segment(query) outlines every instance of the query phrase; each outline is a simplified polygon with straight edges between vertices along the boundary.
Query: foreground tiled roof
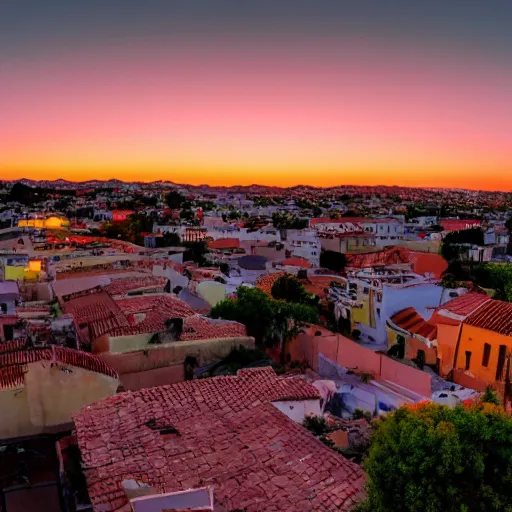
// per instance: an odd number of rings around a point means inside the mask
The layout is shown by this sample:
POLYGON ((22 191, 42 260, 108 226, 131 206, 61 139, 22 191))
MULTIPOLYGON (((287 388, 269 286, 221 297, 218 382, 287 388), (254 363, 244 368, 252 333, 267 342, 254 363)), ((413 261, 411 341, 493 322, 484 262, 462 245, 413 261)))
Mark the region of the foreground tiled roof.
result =
POLYGON ((301 379, 281 379, 269 368, 241 371, 236 376, 190 381, 118 395, 84 408, 74 418, 91 500, 96 511, 104 504, 111 511, 130 511, 121 483, 124 478, 141 478, 162 493, 213 485, 215 501, 227 510, 244 509, 249 512, 266 511, 345 511, 353 507, 364 483, 364 476, 361 468, 325 446, 301 426, 293 422, 268 402, 276 400, 318 398, 316 389, 301 379))
POLYGON ((439 309, 446 311, 459 316, 466 316, 470 314, 486 302, 492 299, 485 294, 479 293, 471 292, 453 299, 443 304, 439 309))
POLYGON ((44 348, 24 348, 24 342, 14 342, 0 346, 0 388, 6 388, 22 384, 24 381, 24 375, 27 369, 27 364, 42 361, 52 361, 59 364, 73 366, 94 372, 103 374, 116 379, 119 378, 116 370, 99 358, 91 354, 72 349, 56 347, 44 348))
POLYGON ((490 300, 486 302, 467 318, 464 322, 465 324, 484 329, 508 336, 512 336, 512 304, 506 302, 495 300, 490 300))
POLYGON ((435 339, 437 335, 437 326, 428 322, 420 315, 416 311, 413 307, 410 307, 393 314, 390 319, 394 324, 411 334, 416 334, 427 339, 435 339))

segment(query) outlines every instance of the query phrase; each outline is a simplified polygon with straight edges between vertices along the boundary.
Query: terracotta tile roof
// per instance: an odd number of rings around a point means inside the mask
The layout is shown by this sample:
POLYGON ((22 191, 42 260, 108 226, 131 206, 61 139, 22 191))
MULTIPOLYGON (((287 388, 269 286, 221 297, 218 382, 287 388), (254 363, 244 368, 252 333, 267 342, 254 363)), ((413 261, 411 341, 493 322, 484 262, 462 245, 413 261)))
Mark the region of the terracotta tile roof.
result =
POLYGON ((448 267, 446 260, 440 255, 433 253, 424 253, 411 251, 402 247, 392 247, 392 248, 376 252, 347 255, 347 267, 360 268, 368 268, 376 266, 384 266, 400 264, 410 264, 413 272, 420 275, 432 274, 432 278, 439 279, 448 267))
POLYGON ((92 504, 99 511, 99 505, 108 505, 106 511, 128 511, 129 507, 121 483, 123 479, 136 477, 146 481, 160 492, 170 492, 213 485, 215 500, 225 510, 245 509, 249 512, 263 511, 344 511, 354 507, 365 480, 361 468, 325 446, 302 427, 289 419, 268 402, 277 400, 318 398, 317 390, 301 379, 281 379, 269 368, 240 371, 234 376, 190 381, 118 395, 84 408, 74 418, 79 446, 92 504))
POLYGON ((312 265, 309 261, 304 258, 298 257, 292 257, 286 259, 282 261, 282 264, 288 266, 294 266, 304 268, 310 268, 313 266, 312 265))
POLYGON ((217 250, 226 249, 236 249, 240 248, 240 240, 237 238, 223 238, 221 239, 213 240, 208 243, 209 249, 217 250))
POLYGON ((512 336, 512 304, 505 302, 491 299, 483 304, 483 305, 471 314, 463 323, 469 325, 508 336, 512 336))
POLYGON ((148 276, 146 277, 114 279, 110 284, 104 287, 105 291, 111 295, 123 295, 131 291, 148 289, 153 290, 159 289, 158 290, 162 291, 167 283, 168 279, 164 277, 154 276, 148 276))
POLYGON ((126 316, 109 294, 102 290, 100 291, 95 291, 62 303, 63 311, 73 316, 77 331, 80 335, 81 330, 79 326, 85 324, 88 326, 91 338, 90 340, 81 339, 84 341, 92 341, 102 335, 114 329, 130 325, 126 316))
POLYGON ((260 289, 269 295, 271 295, 271 290, 273 285, 278 278, 288 274, 285 272, 277 272, 275 273, 270 273, 262 275, 256 280, 256 287, 260 289))
POLYGON ((27 349, 23 348, 24 342, 14 342, 11 344, 4 344, 0 353, 0 388, 10 387, 24 383, 24 375, 27 369, 27 364, 42 361, 53 361, 59 364, 78 367, 87 370, 106 375, 113 378, 118 379, 118 374, 116 370, 99 358, 94 355, 76 350, 67 348, 54 347, 48 348, 31 348, 27 349))
POLYGON ((444 310, 453 314, 466 317, 486 302, 491 301, 490 297, 485 294, 479 293, 471 292, 461 296, 457 297, 447 302, 440 306, 439 310, 444 310))
POLYGON ((328 289, 331 282, 334 281, 344 285, 346 284, 347 280, 339 277, 327 276, 320 276, 322 275, 314 276, 308 275, 307 280, 302 282, 306 290, 310 293, 318 296, 322 298, 326 297, 325 289, 328 289))
POLYGON ((428 322, 420 315, 416 311, 413 307, 410 307, 393 314, 390 319, 395 325, 412 334, 416 334, 427 339, 435 339, 437 335, 437 326, 428 322))
POLYGON ((224 322, 209 319, 197 314, 187 303, 169 294, 158 294, 117 299, 116 302, 126 316, 144 313, 144 318, 138 323, 109 330, 108 334, 113 337, 155 332, 162 331, 165 327, 166 320, 170 318, 183 318, 184 322, 181 340, 196 340, 227 337, 247 336, 245 325, 235 322, 224 322))
MULTIPOLYGON (((97 276, 106 276, 120 274, 129 274, 132 270, 131 268, 123 269, 104 269, 100 270, 77 268, 77 270, 70 270, 62 272, 57 272, 57 280, 76 278, 90 277, 97 276)), ((142 270, 137 270, 137 272, 142 272, 142 270)), ((148 274, 150 273, 148 270, 148 274)))

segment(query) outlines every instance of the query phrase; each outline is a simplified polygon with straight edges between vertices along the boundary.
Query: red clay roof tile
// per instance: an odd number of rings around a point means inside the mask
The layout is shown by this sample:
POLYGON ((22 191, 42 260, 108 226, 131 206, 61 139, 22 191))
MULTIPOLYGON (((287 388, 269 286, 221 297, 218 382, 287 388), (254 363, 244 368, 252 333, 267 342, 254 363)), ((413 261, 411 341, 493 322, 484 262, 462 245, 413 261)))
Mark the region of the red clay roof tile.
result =
POLYGON ((361 493, 364 477, 361 468, 325 446, 302 427, 289 419, 268 402, 276 400, 318 398, 317 390, 301 379, 281 379, 268 367, 239 372, 236 376, 197 380, 117 395, 82 409, 74 418, 91 500, 96 510, 100 504, 109 505, 108 510, 119 510, 128 504, 121 486, 122 479, 136 477, 142 479, 161 492, 171 492, 195 487, 214 486, 215 501, 228 510, 245 508, 249 512, 265 510, 295 511, 300 510, 318 511, 349 510, 361 493))
POLYGON ((447 302, 440 306, 439 310, 444 310, 456 315, 463 316, 469 315, 486 302, 492 299, 485 294, 479 293, 471 292, 461 296, 457 297, 447 302))
POLYGON ((492 299, 486 302, 469 316, 462 323, 508 336, 512 336, 512 304, 505 302, 492 299))
POLYGON ((9 387, 23 383, 24 377, 28 364, 40 361, 54 361, 63 365, 75 366, 83 369, 106 375, 113 378, 118 379, 118 374, 116 370, 99 358, 94 355, 76 350, 67 348, 54 347, 48 348, 36 348, 24 349, 22 342, 12 342, 7 348, 4 344, 0 353, 0 388, 9 387))

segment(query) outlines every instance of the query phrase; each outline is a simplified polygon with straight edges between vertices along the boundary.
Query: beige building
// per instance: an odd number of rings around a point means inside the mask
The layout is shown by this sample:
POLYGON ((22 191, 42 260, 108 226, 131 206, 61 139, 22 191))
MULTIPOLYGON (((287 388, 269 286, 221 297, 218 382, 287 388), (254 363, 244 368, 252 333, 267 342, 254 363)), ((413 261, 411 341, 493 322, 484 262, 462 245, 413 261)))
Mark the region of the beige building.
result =
POLYGON ((94 355, 65 348, 26 348, 18 342, 11 342, 0 346, 0 439, 10 439, 62 431, 70 428, 72 415, 82 407, 114 395, 119 385, 118 375, 114 369, 94 355))

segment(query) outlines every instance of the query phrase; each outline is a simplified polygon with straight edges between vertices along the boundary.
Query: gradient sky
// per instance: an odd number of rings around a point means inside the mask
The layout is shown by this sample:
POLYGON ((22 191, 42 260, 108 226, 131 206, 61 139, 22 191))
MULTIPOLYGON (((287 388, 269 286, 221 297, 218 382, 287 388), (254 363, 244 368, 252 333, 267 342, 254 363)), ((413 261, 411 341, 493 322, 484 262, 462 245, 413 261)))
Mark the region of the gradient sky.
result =
POLYGON ((0 0, 0 179, 38 178, 151 180, 160 179, 185 183, 298 185, 374 184, 457 187, 512 190, 512 2, 499 0, 412 0, 254 1, 192 0, 178 3, 172 0, 0 0))

